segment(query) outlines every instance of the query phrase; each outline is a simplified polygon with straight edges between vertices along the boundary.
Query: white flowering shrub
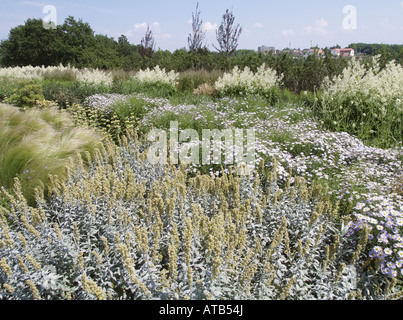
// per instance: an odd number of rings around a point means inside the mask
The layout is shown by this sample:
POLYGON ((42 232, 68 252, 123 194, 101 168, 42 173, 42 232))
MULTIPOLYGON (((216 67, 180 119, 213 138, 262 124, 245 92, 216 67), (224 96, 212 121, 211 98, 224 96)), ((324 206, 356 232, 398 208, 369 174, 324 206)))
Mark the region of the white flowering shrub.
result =
POLYGON ((269 68, 268 69, 264 63, 261 67, 259 67, 256 73, 252 72, 247 66, 244 70, 240 70, 237 66, 229 73, 226 73, 215 82, 214 88, 222 95, 233 95, 237 96, 252 95, 259 95, 266 96, 270 95, 272 89, 279 86, 282 80, 283 76, 278 74, 275 70, 269 68))
POLYGON ((343 70, 342 74, 332 79, 325 78, 323 85, 323 94, 321 103, 319 105, 321 115, 330 126, 337 129, 346 130, 367 139, 371 137, 382 136, 385 140, 390 139, 395 142, 402 140, 403 124, 403 83, 403 67, 399 64, 393 61, 388 63, 384 69, 380 70, 379 57, 374 57, 372 64, 368 68, 358 60, 351 60, 348 67, 343 70))
POLYGON ((0 77, 3 77, 12 80, 42 80, 43 78, 44 67, 39 67, 26 66, 22 67, 16 67, 0 68, 0 77))
POLYGON ((103 71, 98 69, 78 69, 74 67, 59 65, 60 66, 36 67, 29 66, 19 67, 0 68, 0 77, 3 77, 14 80, 30 80, 34 79, 39 80, 44 80, 45 76, 51 77, 53 76, 66 74, 75 81, 82 83, 110 86, 113 84, 113 78, 112 73, 103 71))
POLYGON ((141 70, 137 72, 133 79, 141 83, 146 85, 165 86, 175 90, 179 80, 179 74, 172 70, 168 72, 164 69, 162 69, 158 66, 157 66, 152 70, 148 68, 145 70, 141 70))
POLYGON ((70 73, 76 75, 79 69, 69 66, 64 66, 61 64, 58 66, 53 66, 43 67, 45 66, 38 67, 28 66, 20 67, 16 67, 0 68, 0 78, 5 78, 13 80, 43 80, 46 75, 51 75, 56 73, 61 74, 66 73, 70 73))
POLYGON ((59 181, 53 176, 52 197, 45 203, 38 194, 36 208, 29 207, 21 195, 18 179, 15 185, 15 197, 7 194, 13 206, 8 210, 0 207, 0 299, 101 299, 355 299, 379 299, 392 298, 394 282, 365 266, 369 263, 364 254, 367 233, 361 233, 357 239, 359 246, 345 236, 347 220, 337 224, 337 207, 332 206, 324 190, 316 184, 309 189, 302 178, 294 177, 280 190, 275 171, 257 173, 254 179, 241 178, 232 173, 224 173, 219 177, 198 175, 188 179, 183 169, 155 166, 147 162, 147 149, 135 139, 123 139, 121 147, 108 143, 90 159, 89 171, 85 169, 83 164, 68 168, 67 181, 59 181))
POLYGON ((342 99, 348 96, 352 97, 361 95, 370 100, 369 102, 375 106, 386 105, 392 102, 396 102, 396 99, 403 99, 403 67, 399 64, 393 61, 389 62, 384 69, 380 70, 379 57, 374 57, 372 64, 368 68, 358 60, 351 60, 348 67, 343 70, 342 74, 332 79, 326 78, 323 83, 325 96, 329 99, 342 99))
POLYGON ((87 84, 103 85, 108 86, 112 86, 113 82, 113 77, 111 73, 110 72, 106 72, 98 69, 94 69, 92 70, 85 68, 86 69, 79 70, 77 71, 76 76, 76 80, 79 82, 87 84))

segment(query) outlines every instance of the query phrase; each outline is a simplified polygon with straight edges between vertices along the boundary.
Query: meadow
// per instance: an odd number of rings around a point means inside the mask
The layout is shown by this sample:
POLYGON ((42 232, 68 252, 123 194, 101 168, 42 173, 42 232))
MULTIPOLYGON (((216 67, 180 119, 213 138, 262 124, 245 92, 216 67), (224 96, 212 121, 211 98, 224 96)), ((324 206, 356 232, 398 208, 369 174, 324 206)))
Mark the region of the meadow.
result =
MULTIPOLYGON (((243 299, 394 300, 403 297, 403 67, 393 61, 382 67, 376 56, 370 63, 352 59, 340 74, 326 78, 316 91, 291 92, 284 87, 284 76, 264 64, 254 70, 237 67, 230 71, 190 70, 178 73, 157 67, 133 72, 118 70, 78 69, 70 67, 22 67, 0 69, 0 187, 0 299, 71 299, 76 300, 111 299, 243 299), (256 141, 253 168, 248 175, 237 175, 237 164, 221 162, 208 164, 151 164, 147 155, 152 145, 147 136, 152 129, 170 130, 173 121, 180 130, 192 129, 201 136, 203 130, 254 129, 256 141)), ((183 138, 181 147, 188 151, 190 142, 183 138)), ((223 142, 214 148, 224 149, 223 142)))

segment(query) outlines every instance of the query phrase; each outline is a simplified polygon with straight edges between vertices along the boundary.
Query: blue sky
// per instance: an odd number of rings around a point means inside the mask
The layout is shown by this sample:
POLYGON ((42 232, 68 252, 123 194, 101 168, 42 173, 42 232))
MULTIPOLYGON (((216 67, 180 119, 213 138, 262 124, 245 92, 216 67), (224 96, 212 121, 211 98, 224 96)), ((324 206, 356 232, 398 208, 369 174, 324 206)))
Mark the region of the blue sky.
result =
MULTIPOLYGON (((221 22, 222 16, 226 9, 232 9, 238 23, 244 28, 239 43, 239 49, 256 49, 260 45, 274 46, 278 49, 283 49, 291 44, 292 48, 308 48, 311 44, 323 47, 337 45, 345 46, 353 42, 403 44, 403 0, 388 0, 384 1, 366 0, 335 0, 331 1, 307 0, 301 1, 279 0, 199 0, 199 7, 207 36, 206 43, 211 50, 215 39, 215 31, 221 22), (346 5, 353 6, 356 10, 356 28, 344 28, 351 25, 353 11, 342 13, 346 5)), ((0 0, 0 39, 6 39, 11 28, 23 24, 29 18, 45 18, 43 11, 44 6, 53 5, 56 9, 57 24, 62 24, 67 16, 71 15, 88 23, 97 34, 103 34, 116 38, 122 34, 126 35, 131 43, 138 44, 144 35, 148 23, 151 27, 158 47, 164 50, 173 50, 187 46, 187 37, 191 30, 191 19, 198 0, 182 0, 130 1, 116 0, 112 1, 100 0, 96 1, 78 0, 48 0, 0 0)))

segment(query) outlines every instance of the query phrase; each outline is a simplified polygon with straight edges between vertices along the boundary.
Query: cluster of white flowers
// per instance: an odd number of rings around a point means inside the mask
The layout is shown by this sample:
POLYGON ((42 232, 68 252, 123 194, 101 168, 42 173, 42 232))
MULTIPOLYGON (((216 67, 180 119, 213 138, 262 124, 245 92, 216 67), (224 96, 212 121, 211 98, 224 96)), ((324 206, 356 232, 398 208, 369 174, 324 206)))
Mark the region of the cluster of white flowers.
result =
POLYGON ((151 71, 148 67, 146 70, 141 70, 132 78, 142 83, 155 84, 165 84, 175 88, 178 83, 179 77, 179 73, 174 72, 173 70, 167 73, 165 69, 162 69, 158 66, 157 66, 152 70, 151 71))
POLYGON ((0 68, 0 77, 1 77, 9 79, 28 80, 33 79, 39 79, 39 80, 43 78, 44 67, 39 67, 25 66, 23 67, 16 67, 0 68))
POLYGON ((219 92, 224 94, 233 93, 241 95, 256 94, 260 94, 266 92, 272 88, 279 85, 283 77, 282 75, 278 75, 276 71, 267 67, 264 63, 261 67, 259 67, 256 73, 253 72, 246 66, 242 72, 237 65, 230 73, 226 73, 215 82, 215 89, 219 92))
POLYGON ((107 86, 111 86, 113 83, 113 77, 111 73, 96 69, 92 70, 85 68, 86 69, 78 70, 76 73, 76 79, 78 82, 92 84, 102 84, 107 86))
POLYGON ((33 79, 42 80, 44 79, 44 75, 55 72, 71 72, 75 75, 76 81, 84 83, 112 85, 113 81, 112 74, 96 69, 92 70, 88 69, 83 69, 81 70, 74 67, 59 65, 60 66, 38 67, 28 66, 20 67, 16 67, 0 68, 0 77, 17 80, 29 80, 33 79))
POLYGON ((384 69, 380 70, 379 56, 373 58, 372 66, 368 68, 358 60, 351 60, 348 67, 343 70, 342 74, 332 79, 326 78, 323 85, 325 99, 329 101, 335 101, 339 102, 349 100, 351 104, 366 102, 378 109, 373 111, 384 111, 385 105, 390 105, 399 104, 399 101, 403 100, 403 67, 393 61, 389 62, 384 69))

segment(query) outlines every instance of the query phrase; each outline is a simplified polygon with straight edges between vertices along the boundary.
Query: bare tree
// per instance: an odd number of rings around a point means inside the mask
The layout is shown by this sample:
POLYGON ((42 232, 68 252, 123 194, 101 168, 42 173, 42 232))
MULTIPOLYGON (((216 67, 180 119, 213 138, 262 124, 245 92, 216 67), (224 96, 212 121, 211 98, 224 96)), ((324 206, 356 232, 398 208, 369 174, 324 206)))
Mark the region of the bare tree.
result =
POLYGON ((155 42, 154 37, 149 25, 148 24, 147 29, 145 36, 142 38, 141 42, 140 53, 144 59, 145 56, 146 57, 150 58, 153 56, 155 49, 155 42))
POLYGON ((229 56, 237 49, 238 45, 238 41, 240 36, 242 32, 242 28, 239 24, 235 27, 234 24, 235 18, 232 11, 231 12, 227 9, 225 14, 223 15, 223 19, 221 24, 219 28, 216 32, 217 40, 219 45, 219 49, 214 45, 213 45, 216 50, 223 53, 228 56, 229 56))
POLYGON ((200 13, 201 13, 198 8, 199 7, 199 3, 197 3, 196 9, 196 13, 192 13, 192 27, 193 33, 189 34, 188 39, 189 51, 192 52, 197 52, 202 49, 204 40, 206 35, 206 34, 203 30, 203 22, 200 18, 200 13))

